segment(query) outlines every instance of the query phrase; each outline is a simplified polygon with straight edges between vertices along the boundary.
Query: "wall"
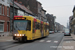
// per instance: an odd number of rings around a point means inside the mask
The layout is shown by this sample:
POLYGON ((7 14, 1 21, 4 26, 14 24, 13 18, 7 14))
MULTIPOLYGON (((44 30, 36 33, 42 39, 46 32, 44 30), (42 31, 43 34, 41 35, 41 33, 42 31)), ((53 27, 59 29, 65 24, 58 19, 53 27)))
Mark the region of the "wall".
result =
POLYGON ((10 0, 3 0, 5 1, 0 0, 0 4, 2 4, 6 6, 9 6, 10 8, 10 0))

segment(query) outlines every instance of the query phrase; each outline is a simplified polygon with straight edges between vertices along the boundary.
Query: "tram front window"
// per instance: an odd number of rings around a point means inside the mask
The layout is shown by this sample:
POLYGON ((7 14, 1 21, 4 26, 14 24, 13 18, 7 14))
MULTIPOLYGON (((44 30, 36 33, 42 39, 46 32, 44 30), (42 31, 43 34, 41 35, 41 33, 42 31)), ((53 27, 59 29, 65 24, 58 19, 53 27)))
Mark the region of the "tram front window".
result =
POLYGON ((30 30, 31 28, 31 22, 30 21, 20 20, 15 20, 14 23, 14 29, 17 30, 30 30))

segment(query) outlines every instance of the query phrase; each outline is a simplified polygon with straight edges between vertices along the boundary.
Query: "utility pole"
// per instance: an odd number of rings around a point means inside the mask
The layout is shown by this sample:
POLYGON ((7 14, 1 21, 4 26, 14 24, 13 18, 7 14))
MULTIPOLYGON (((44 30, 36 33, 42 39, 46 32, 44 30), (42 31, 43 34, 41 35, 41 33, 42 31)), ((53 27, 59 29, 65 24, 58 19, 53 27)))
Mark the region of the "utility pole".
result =
POLYGON ((13 16, 10 17, 10 31, 12 34, 13 23, 14 11, 14 0, 12 0, 13 5, 13 9, 10 10, 13 10, 13 16))
POLYGON ((13 25, 14 21, 13 23, 14 13, 14 0, 13 1, 13 12, 12 23, 12 32, 13 30, 13 25))

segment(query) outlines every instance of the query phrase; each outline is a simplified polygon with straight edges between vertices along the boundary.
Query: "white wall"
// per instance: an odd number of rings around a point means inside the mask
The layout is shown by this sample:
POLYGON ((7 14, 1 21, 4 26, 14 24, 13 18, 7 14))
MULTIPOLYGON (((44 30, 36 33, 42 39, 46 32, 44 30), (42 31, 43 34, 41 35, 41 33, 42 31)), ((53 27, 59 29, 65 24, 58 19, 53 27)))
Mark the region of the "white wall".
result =
POLYGON ((10 6, 10 0, 3 0, 5 1, 0 0, 0 4, 7 6, 11 7, 10 6))
POLYGON ((24 16, 24 12, 20 10, 18 10, 18 16, 24 16))
POLYGON ((20 10, 18 10, 18 16, 33 16, 31 15, 30 15, 20 10))

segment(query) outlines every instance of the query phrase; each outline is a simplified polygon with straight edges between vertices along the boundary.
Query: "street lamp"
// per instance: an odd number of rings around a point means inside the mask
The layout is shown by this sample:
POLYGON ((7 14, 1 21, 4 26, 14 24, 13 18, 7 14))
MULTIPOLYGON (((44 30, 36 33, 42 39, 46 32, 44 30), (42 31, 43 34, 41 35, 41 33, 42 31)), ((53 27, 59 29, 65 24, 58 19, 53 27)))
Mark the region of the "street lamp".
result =
MULTIPOLYGON (((13 33, 12 32, 13 24, 13 20, 12 20, 14 16, 14 0, 11 0, 11 1, 13 5, 11 6, 13 6, 11 10, 10 8, 10 11, 13 10, 13 16, 10 12, 11 17, 10 18, 10 33, 13 33)), ((9 34, 11 35, 13 34, 9 34)))
POLYGON ((13 18, 14 16, 14 0, 13 1, 13 18))
MULTIPOLYGON (((14 0, 13 1, 13 18, 12 19, 14 18, 14 0)), ((14 25, 13 19, 12 21, 12 32, 13 30, 13 23, 14 25)))
POLYGON ((13 14, 11 18, 10 19, 11 23, 10 21, 11 28, 11 32, 10 30, 11 33, 13 29, 13 24, 14 12, 14 0, 12 0, 13 5, 13 9, 11 10, 13 10, 13 14))

